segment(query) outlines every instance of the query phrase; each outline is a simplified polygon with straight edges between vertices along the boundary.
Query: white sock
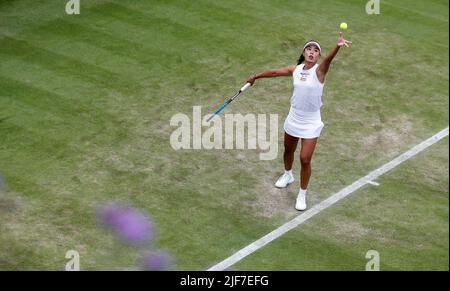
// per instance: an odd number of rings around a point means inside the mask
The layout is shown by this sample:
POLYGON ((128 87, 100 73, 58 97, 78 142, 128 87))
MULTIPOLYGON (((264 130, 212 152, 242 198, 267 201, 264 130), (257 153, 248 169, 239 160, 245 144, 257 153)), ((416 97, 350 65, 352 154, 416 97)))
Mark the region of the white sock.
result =
POLYGON ((285 174, 287 174, 291 176, 293 175, 292 172, 292 170, 286 171, 288 170, 285 170, 285 174))
POLYGON ((306 195, 307 190, 306 189, 302 189, 300 188, 299 192, 299 196, 300 194, 305 195, 306 195))

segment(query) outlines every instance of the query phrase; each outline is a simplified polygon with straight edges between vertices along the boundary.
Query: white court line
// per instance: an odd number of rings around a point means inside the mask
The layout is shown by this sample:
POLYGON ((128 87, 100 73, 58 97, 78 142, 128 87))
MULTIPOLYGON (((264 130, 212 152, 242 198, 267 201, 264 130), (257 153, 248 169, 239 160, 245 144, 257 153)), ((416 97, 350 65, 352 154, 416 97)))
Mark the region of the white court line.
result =
POLYGON ((426 140, 415 146, 406 152, 363 177, 318 204, 307 210, 290 221, 284 224, 268 234, 245 247, 219 263, 208 269, 208 271, 219 271, 224 270, 233 265, 252 253, 278 238, 320 212, 331 206, 366 184, 394 168, 440 140, 449 134, 449 127, 443 130, 426 140))

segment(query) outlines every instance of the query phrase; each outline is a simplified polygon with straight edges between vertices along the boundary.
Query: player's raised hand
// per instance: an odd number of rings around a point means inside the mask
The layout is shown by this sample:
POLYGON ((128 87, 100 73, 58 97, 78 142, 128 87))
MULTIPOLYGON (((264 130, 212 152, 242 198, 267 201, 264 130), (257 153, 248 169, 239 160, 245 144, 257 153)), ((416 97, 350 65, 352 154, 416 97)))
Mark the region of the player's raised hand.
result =
POLYGON ((352 43, 352 42, 348 40, 344 39, 343 34, 341 31, 339 34, 339 38, 337 44, 340 47, 344 46, 349 47, 349 45, 347 45, 352 43))

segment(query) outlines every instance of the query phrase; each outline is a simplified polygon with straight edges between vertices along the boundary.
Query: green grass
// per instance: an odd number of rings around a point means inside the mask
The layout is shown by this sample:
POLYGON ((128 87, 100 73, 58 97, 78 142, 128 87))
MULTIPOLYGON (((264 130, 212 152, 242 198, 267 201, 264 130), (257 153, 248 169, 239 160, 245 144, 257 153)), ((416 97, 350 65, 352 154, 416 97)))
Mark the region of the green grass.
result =
MULTIPOLYGON (((64 269, 66 250, 75 249, 80 252, 82 268, 88 270, 115 269, 134 265, 140 251, 119 244, 94 221, 93 211, 98 204, 115 199, 126 201, 150 214, 157 225, 157 236, 153 246, 172 252, 178 270, 202 270, 214 264, 298 214, 292 207, 298 189, 276 190, 272 185, 282 169, 282 123, 287 113, 292 86, 290 78, 263 79, 224 112, 279 114, 279 157, 272 161, 260 161, 257 150, 194 150, 174 151, 170 145, 170 118, 178 112, 192 115, 192 106, 201 104, 204 115, 210 112, 255 72, 294 63, 305 40, 316 38, 327 52, 336 42, 339 22, 346 21, 349 25, 346 35, 354 44, 338 54, 327 77, 322 112, 325 128, 316 150, 310 187, 310 203, 317 203, 444 128, 448 126, 448 1, 382 1, 380 15, 366 15, 362 1, 183 1, 81 1, 81 15, 66 16, 64 1, 0 1, 0 173, 9 185, 0 195, 0 270, 64 269)), ((379 187, 366 187, 235 266, 239 269, 301 270, 364 269, 364 253, 371 248, 380 250, 382 269, 448 269, 448 155, 446 139, 415 158, 381 177, 379 187), (363 233, 355 236, 351 228, 363 233)), ((299 164, 297 159, 293 170, 298 173, 299 164)))
POLYGON ((282 237, 235 265, 233 269, 250 270, 346 270, 364 271, 368 261, 365 257, 367 250, 377 250, 380 255, 380 270, 448 270, 448 236, 448 176, 443 175, 442 171, 448 171, 448 139, 436 144, 430 149, 407 161, 378 179, 379 186, 367 185, 282 237), (443 168, 439 167, 442 162, 447 162, 443 168))

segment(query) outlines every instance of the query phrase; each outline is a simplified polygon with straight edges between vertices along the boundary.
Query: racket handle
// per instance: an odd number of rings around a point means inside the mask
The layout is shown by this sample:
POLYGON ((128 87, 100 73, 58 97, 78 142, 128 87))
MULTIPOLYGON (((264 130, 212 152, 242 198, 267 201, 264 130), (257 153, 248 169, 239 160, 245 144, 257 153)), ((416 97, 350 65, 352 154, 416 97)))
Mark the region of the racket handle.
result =
POLYGON ((249 88, 251 85, 251 83, 246 83, 240 90, 240 92, 242 92, 249 88))

